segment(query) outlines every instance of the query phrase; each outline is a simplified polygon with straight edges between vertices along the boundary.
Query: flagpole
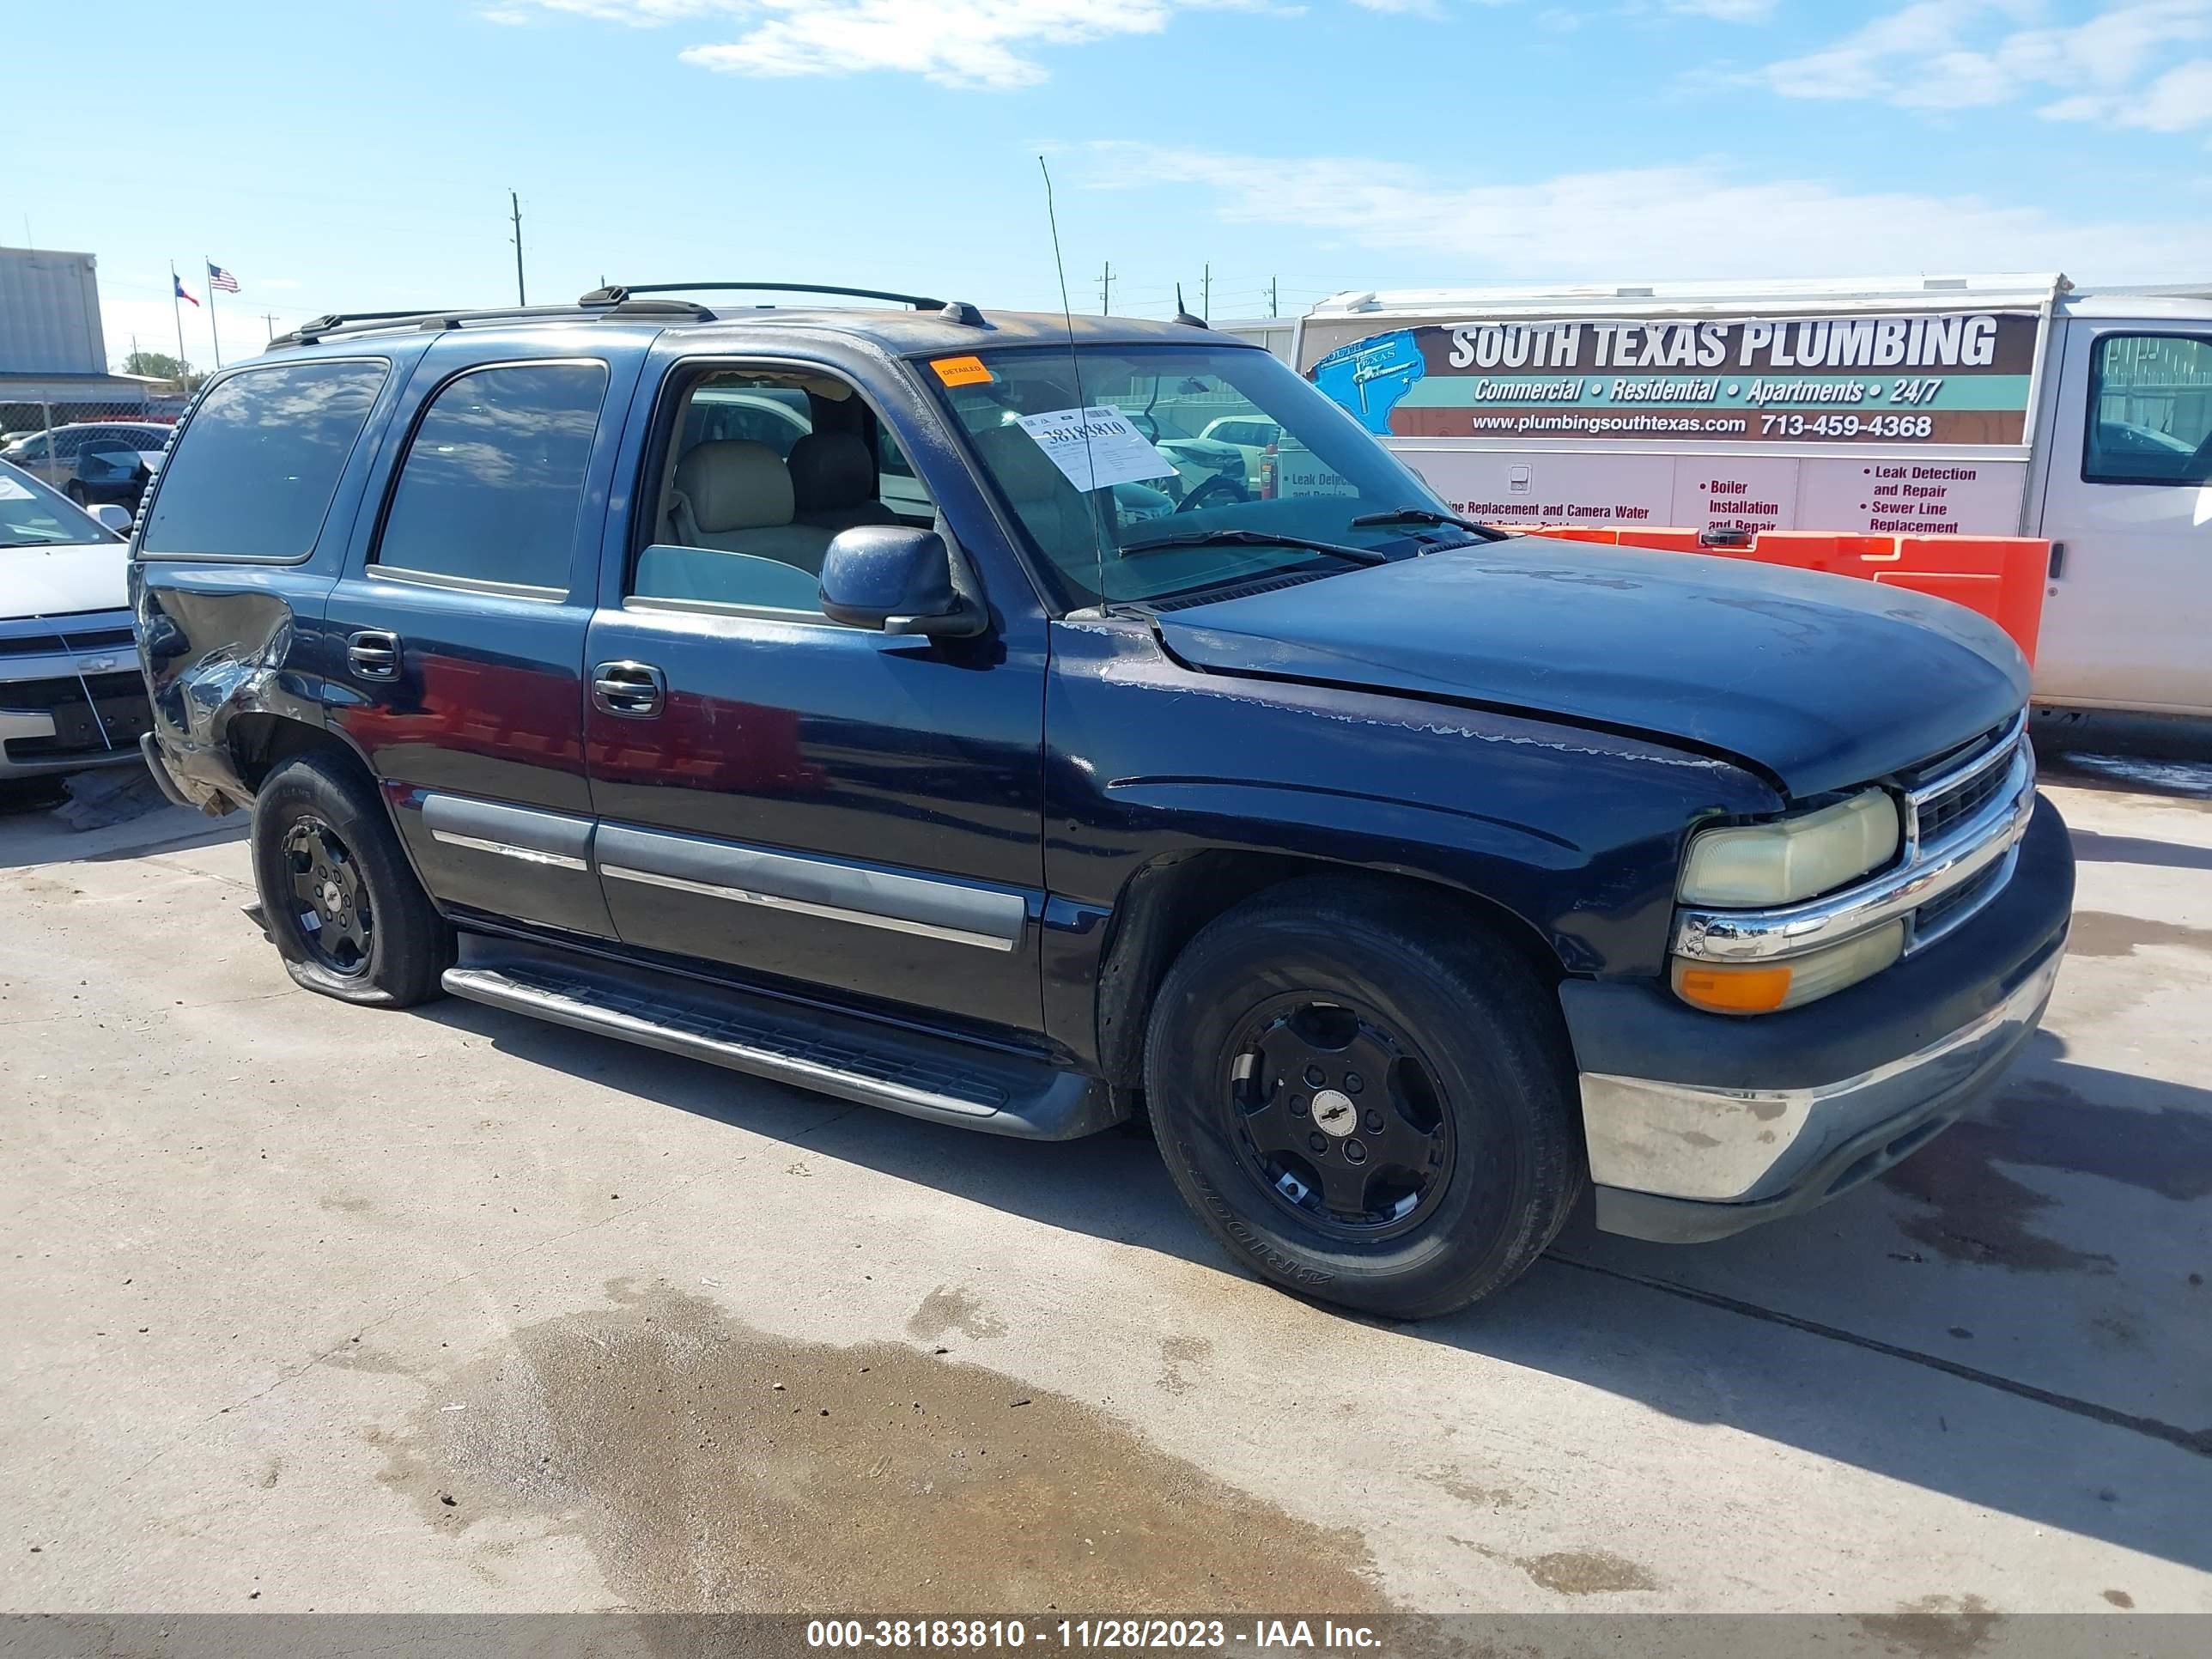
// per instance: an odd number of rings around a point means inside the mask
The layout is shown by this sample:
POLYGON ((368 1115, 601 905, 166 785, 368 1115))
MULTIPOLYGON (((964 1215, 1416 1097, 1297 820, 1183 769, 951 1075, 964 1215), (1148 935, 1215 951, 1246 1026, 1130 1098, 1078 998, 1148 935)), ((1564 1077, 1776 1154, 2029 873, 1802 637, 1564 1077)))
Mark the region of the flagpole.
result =
POLYGON ((216 319, 216 306, 212 275, 214 269, 211 260, 204 255, 204 264, 208 274, 204 280, 210 291, 208 301, 211 336, 216 368, 219 370, 221 367, 219 330, 216 319))
POLYGON ((181 321, 181 313, 179 302, 179 282, 172 259, 171 263, 173 315, 175 322, 179 348, 178 358, 180 382, 188 371, 181 321))

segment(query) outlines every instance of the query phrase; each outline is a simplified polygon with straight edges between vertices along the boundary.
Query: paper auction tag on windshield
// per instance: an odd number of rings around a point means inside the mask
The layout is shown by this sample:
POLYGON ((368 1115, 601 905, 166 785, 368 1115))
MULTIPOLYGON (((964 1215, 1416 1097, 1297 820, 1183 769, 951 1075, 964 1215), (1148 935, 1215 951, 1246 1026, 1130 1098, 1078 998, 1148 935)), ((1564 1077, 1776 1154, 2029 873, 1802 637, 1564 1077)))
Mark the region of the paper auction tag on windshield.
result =
POLYGON ((1018 423, 1079 491, 1174 475, 1174 465, 1141 434, 1121 411, 1109 405, 1042 412, 1019 417, 1018 423))
POLYGON ((0 500, 32 500, 35 498, 33 492, 14 479, 0 473, 0 500))

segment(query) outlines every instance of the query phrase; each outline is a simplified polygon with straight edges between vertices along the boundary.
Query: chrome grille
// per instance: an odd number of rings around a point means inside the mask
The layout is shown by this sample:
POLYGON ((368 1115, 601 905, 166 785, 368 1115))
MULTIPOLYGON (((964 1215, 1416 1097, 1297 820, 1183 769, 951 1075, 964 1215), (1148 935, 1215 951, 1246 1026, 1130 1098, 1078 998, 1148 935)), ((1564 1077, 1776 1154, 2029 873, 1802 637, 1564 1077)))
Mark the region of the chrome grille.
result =
POLYGON ((2010 772, 2008 764, 1995 764, 1928 800, 1918 810, 1919 840, 1924 844, 1936 843, 2000 793, 2010 772))
MULTIPOLYGON (((1921 781, 1906 792, 1906 862, 1911 866, 1941 860, 1955 849, 1953 845, 1996 801, 2033 783, 2033 762, 2023 713, 2006 726, 1921 770, 1921 781)), ((1908 925, 1906 953, 1929 945, 1965 922, 1996 896, 2009 878, 2017 856, 2010 850, 1971 879, 1941 892, 1911 913, 1908 925)))

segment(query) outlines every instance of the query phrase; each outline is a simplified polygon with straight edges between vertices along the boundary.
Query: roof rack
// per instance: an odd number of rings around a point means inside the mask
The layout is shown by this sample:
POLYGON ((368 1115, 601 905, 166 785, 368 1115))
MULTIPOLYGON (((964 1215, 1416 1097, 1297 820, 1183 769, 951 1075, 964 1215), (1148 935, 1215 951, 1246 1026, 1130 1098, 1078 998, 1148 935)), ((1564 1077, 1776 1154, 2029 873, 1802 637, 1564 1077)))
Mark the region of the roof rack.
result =
POLYGON ((693 283, 625 285, 610 284, 581 295, 578 304, 587 306, 624 302, 635 295, 686 293, 703 290, 805 294, 876 300, 908 305, 917 311, 939 311, 947 321, 976 326, 984 325, 981 312, 969 303, 900 292, 835 285, 793 283, 708 281, 693 283))
POLYGON ((713 320, 714 313, 704 307, 684 301, 629 298, 625 295, 615 299, 586 299, 574 304, 474 309, 426 309, 326 314, 313 319, 268 343, 270 348, 315 343, 331 336, 412 327, 442 331, 470 324, 509 320, 549 320, 560 319, 650 316, 678 317, 691 320, 713 320))
POLYGON ((697 321, 714 321, 716 313, 697 302, 648 296, 710 290, 811 294, 877 300, 907 305, 918 311, 934 311, 949 322, 978 327, 986 325, 981 313, 969 302, 890 291, 808 283, 708 282, 634 285, 609 284, 585 294, 572 304, 478 309, 418 309, 325 314, 268 342, 270 349, 314 343, 333 336, 412 327, 442 331, 474 323, 606 317, 672 317, 697 321))

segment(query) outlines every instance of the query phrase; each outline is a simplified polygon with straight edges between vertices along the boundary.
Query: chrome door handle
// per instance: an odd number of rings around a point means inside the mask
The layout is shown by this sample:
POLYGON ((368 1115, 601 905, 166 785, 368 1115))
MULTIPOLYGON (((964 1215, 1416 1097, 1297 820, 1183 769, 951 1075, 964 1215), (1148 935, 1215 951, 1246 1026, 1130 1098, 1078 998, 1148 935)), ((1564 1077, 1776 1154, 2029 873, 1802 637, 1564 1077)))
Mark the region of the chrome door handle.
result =
POLYGON ((401 642, 397 634, 381 630, 362 630, 348 635, 347 661, 358 678, 381 681, 395 680, 399 677, 401 642))
POLYGON ((592 671, 592 696, 593 705, 605 714, 629 718, 651 718, 659 714, 665 706, 666 693, 665 676, 658 667, 635 661, 622 660, 600 663, 592 671))

